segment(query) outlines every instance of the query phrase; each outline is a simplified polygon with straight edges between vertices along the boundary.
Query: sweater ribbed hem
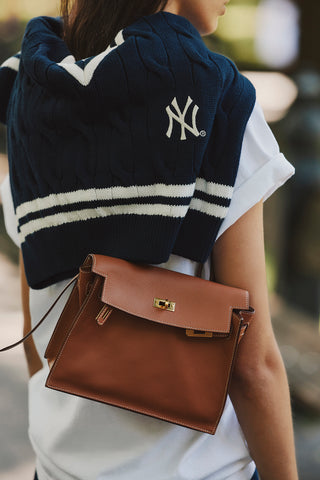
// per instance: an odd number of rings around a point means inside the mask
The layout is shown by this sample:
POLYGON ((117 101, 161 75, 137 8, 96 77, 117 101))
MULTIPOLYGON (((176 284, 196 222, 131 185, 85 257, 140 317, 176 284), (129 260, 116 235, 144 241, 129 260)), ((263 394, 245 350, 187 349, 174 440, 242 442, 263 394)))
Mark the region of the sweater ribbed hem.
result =
POLYGON ((81 222, 63 225, 54 229, 45 229, 29 237, 29 241, 22 244, 22 249, 28 283, 32 289, 40 289, 62 280, 69 278, 75 275, 88 254, 91 253, 107 255, 135 262, 158 264, 166 262, 173 248, 172 239, 176 238, 180 225, 180 221, 164 217, 152 217, 132 215, 125 215, 120 218, 110 217, 103 219, 86 220, 86 229, 81 222), (169 230, 176 233, 172 236, 168 236, 164 233, 169 230))

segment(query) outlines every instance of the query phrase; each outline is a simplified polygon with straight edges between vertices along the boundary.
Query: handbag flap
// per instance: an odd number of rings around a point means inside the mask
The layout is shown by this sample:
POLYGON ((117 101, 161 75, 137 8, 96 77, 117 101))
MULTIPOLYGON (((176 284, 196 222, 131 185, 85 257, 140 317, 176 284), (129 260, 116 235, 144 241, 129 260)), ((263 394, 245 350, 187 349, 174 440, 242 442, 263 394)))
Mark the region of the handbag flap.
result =
POLYGON ((230 331, 232 313, 232 309, 245 310, 249 309, 249 295, 247 291, 237 288, 227 286, 195 277, 154 266, 136 264, 116 258, 100 255, 90 255, 84 265, 88 265, 88 259, 92 265, 92 272, 105 277, 101 299, 104 303, 133 315, 156 322, 183 328, 226 334, 230 331), (163 308, 154 307, 155 298, 163 301, 174 302, 175 306, 174 311, 163 308))

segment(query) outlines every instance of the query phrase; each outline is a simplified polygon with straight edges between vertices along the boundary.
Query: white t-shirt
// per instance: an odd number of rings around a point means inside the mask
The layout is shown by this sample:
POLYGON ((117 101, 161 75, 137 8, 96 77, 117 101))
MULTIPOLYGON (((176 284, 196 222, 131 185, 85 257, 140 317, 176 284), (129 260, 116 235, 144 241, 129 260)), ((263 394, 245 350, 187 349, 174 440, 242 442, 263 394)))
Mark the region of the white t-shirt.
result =
MULTIPOLYGON (((37 468, 39 480, 231 480, 249 480, 253 474, 255 466, 249 455, 244 438, 229 397, 217 431, 214 436, 114 407, 58 392, 44 387, 49 367, 44 363, 44 367, 32 377, 29 383, 29 436, 37 457, 37 468)), ((265 200, 294 173, 294 169, 279 151, 279 147, 270 129, 266 123, 260 106, 256 104, 246 127, 234 192, 229 211, 219 231, 218 237, 247 211, 261 199, 265 200)), ((41 290, 30 290, 30 309, 33 326, 37 323, 67 283, 63 281, 41 290)), ((34 335, 36 347, 42 358, 56 322, 69 295, 69 290, 64 295, 45 323, 34 335)), ((7 177, 1 187, 3 205, 7 230, 15 242, 19 244, 9 182, 7 177)), ((191 275, 196 274, 198 263, 172 254, 168 262, 160 266, 191 275)), ((210 266, 208 261, 203 270, 203 278, 209 278, 210 266)))

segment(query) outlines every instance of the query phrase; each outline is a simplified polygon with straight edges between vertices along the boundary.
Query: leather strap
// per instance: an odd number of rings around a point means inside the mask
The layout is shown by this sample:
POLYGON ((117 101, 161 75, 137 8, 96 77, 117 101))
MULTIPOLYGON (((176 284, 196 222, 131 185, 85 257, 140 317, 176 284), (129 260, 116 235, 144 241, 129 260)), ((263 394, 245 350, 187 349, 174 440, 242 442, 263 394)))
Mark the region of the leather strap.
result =
POLYGON ((76 279, 78 278, 79 274, 76 275, 76 276, 72 278, 59 295, 55 301, 47 312, 35 326, 32 330, 27 333, 24 337, 15 343, 8 346, 4 348, 0 349, 0 353, 3 352, 10 350, 21 344, 29 338, 40 326, 48 316, 62 296, 65 292, 76 279))
POLYGON ((240 329, 238 340, 238 345, 244 336, 250 324, 250 322, 255 313, 255 310, 251 307, 250 306, 248 310, 243 310, 239 311, 238 316, 242 319, 242 323, 240 329))

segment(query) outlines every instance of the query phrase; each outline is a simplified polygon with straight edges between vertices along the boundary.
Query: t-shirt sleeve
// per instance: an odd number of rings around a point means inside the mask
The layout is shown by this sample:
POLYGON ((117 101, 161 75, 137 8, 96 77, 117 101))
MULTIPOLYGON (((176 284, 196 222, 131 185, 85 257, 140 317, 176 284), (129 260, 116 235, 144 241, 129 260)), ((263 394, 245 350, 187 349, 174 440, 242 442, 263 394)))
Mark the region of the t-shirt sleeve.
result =
POLYGON ((15 244, 20 248, 20 244, 19 237, 17 229, 17 220, 15 215, 13 202, 9 178, 8 174, 3 181, 0 186, 0 192, 2 203, 6 230, 8 234, 15 244))
POLYGON ((279 146, 272 132, 265 119, 261 106, 256 102, 253 110, 247 124, 243 139, 238 171, 231 202, 228 213, 221 225, 217 238, 241 217, 245 213, 263 198, 264 202, 273 192, 287 181, 295 172, 294 168, 286 159, 279 149, 279 146))

